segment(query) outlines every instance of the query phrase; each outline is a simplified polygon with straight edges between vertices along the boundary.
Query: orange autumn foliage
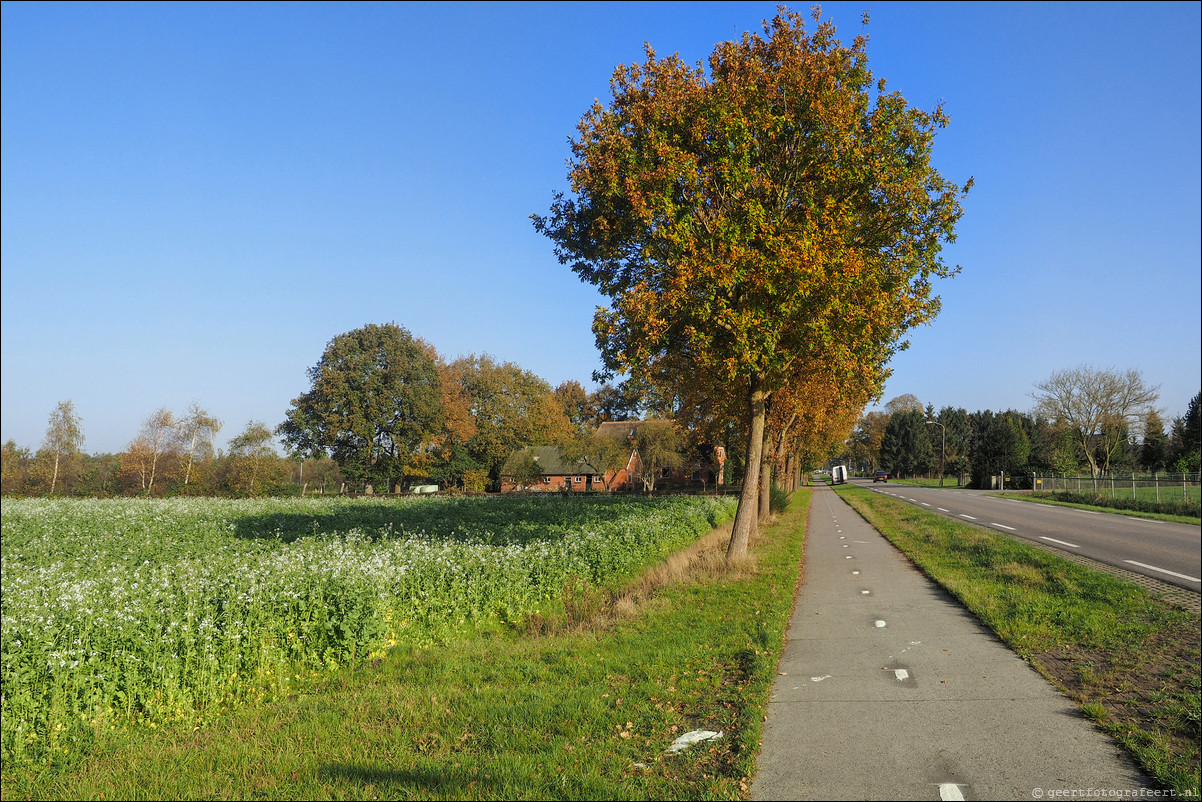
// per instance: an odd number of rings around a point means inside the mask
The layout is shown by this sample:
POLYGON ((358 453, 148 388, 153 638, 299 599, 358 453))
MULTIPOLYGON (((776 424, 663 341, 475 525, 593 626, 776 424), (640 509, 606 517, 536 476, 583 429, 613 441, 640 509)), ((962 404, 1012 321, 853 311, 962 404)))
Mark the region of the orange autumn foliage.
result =
POLYGON ((581 120, 572 146, 571 195, 557 194, 548 216, 534 216, 535 228, 553 240, 559 259, 611 300, 596 313, 593 327, 606 369, 648 379, 653 374, 739 392, 748 426, 747 473, 728 556, 740 558, 756 521, 757 485, 769 400, 798 375, 798 365, 840 376, 867 365, 866 375, 879 375, 909 329, 934 317, 940 304, 931 292, 933 278, 955 274, 940 258, 941 245, 952 240, 966 189, 944 179, 930 162, 933 135, 948 122, 941 107, 928 112, 910 107, 900 93, 888 92, 867 67, 865 35, 844 46, 816 9, 813 34, 798 15, 782 9, 762 33, 717 45, 706 67, 688 65, 675 56, 660 59, 648 45, 645 62, 617 67, 609 106, 596 102, 581 120))

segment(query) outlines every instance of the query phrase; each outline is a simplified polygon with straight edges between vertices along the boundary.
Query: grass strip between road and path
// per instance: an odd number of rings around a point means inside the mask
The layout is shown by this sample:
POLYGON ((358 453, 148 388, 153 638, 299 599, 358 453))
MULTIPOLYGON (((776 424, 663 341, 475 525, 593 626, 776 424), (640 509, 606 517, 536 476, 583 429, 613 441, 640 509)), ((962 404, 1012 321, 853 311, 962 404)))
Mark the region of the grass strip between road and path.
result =
POLYGON ((1197 798, 1200 782, 1199 741, 1202 736, 1199 615, 1168 605, 1136 585, 987 530, 944 518, 863 488, 841 486, 836 491, 935 582, 944 587, 1005 642, 1065 692, 1101 728, 1127 749, 1159 788, 1197 798))
MULTIPOLYGON (((1120 507, 1061 500, 1054 495, 1042 492, 1000 490, 988 495, 1050 505, 1063 506, 1092 511, 1199 526, 1200 522, 1198 515, 1187 515, 1126 509, 1120 507)), ((890 479, 889 482, 896 485, 955 490, 962 489, 953 476, 950 480, 945 479, 945 484, 941 485, 938 478, 915 477, 906 479, 890 479)), ((1141 490, 1151 490, 1146 487, 1141 490)))
POLYGON ((993 496, 1053 506, 1060 506, 1123 516, 1199 526, 1200 522, 1198 517, 1163 513, 1136 511, 1098 505, 1065 501, 1057 498, 1028 492, 1022 493, 999 493, 987 494, 993 496))
POLYGON ((752 542, 748 561, 732 566, 724 560, 729 524, 634 582, 614 591, 574 582, 565 591, 562 611, 451 643, 391 655, 329 677, 282 700, 236 706, 215 722, 195 728, 168 726, 114 733, 85 756, 61 765, 5 772, 2 798, 75 799, 746 799, 769 696, 797 589, 810 490, 796 492, 786 510, 752 542), (694 729, 723 733, 673 755, 665 752, 674 739, 694 729))

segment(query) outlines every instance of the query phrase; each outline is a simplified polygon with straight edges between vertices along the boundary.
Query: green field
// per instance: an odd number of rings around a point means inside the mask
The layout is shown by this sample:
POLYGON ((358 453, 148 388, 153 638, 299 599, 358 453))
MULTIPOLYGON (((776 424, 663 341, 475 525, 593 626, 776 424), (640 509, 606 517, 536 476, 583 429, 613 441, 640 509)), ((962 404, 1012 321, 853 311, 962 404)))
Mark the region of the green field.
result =
POLYGON ((136 723, 204 722, 208 714, 240 702, 280 697, 338 668, 382 656, 392 647, 428 646, 458 632, 513 624, 554 611, 569 580, 604 586, 623 581, 731 517, 734 500, 699 498, 551 498, 218 500, 10 500, 2 501, 3 611, 2 642, 2 754, 6 765, 73 753, 103 732, 136 723))

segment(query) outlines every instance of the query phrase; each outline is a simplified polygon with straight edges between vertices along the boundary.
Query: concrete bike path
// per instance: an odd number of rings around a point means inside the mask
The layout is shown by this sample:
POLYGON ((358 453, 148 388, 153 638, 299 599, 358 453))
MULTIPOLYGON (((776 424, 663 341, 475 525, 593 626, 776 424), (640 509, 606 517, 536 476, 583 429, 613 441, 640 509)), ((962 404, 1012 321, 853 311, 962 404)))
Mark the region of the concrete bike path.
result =
POLYGON ((1027 799, 1113 796, 1115 791, 1138 794, 1150 785, 1128 756, 1078 712, 1073 704, 946 593, 926 577, 828 487, 817 486, 813 496, 806 537, 804 576, 770 700, 751 796, 753 800, 1027 799))

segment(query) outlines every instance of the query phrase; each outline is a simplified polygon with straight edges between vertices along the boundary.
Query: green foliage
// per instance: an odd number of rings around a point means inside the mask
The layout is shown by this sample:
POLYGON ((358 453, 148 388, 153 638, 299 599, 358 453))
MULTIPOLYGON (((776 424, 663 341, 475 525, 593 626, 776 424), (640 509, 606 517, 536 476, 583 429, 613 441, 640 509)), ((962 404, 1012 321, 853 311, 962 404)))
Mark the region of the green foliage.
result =
POLYGON ((919 409, 907 408, 892 414, 886 427, 881 443, 881 456, 882 464, 892 475, 907 476, 920 472, 927 472, 937 459, 930 441, 930 434, 927 428, 925 414, 919 405, 919 409))
POLYGON ((502 469, 503 475, 511 477, 516 485, 520 488, 526 488, 538 484, 543 477, 543 469, 534 450, 527 448, 515 453, 507 460, 502 469))
POLYGON ((554 445, 564 442, 572 437, 572 429, 561 402, 545 380, 511 362, 498 363, 486 355, 460 358, 447 367, 450 380, 468 401, 470 415, 475 425, 469 437, 452 445, 456 448, 463 448, 474 463, 489 473, 490 482, 496 487, 505 461, 516 451, 527 446, 554 445))
POLYGON ((1022 426, 1020 414, 1012 411, 994 415, 987 411, 979 418, 978 433, 973 442, 972 469, 973 484, 977 487, 989 487, 989 478, 1003 473, 1013 475, 1026 470, 1030 453, 1030 443, 1022 426))
POLYGON ((665 469, 679 468, 684 461, 681 451, 683 447, 683 440, 679 431, 673 422, 664 420, 647 420, 639 423, 636 429, 636 445, 642 465, 642 480, 647 490, 654 491, 655 483, 665 469))
POLYGON ((626 379, 616 387, 608 383, 601 384, 591 396, 591 402, 595 409, 595 416, 591 423, 598 424, 608 421, 638 420, 644 404, 645 390, 637 380, 626 379))
POLYGON ((383 487, 402 476, 406 462, 440 426, 442 418, 440 381, 434 350, 395 323, 381 325, 371 324, 331 339, 318 363, 308 371, 312 389, 293 400, 286 419, 276 430, 292 451, 304 455, 328 455, 335 460, 348 480, 383 487))
POLYGON ((619 438, 610 437, 592 431, 587 435, 574 441, 565 448, 565 456, 572 458, 582 458, 599 472, 598 477, 605 485, 607 490, 612 489, 612 483, 617 477, 618 472, 627 466, 631 453, 630 445, 619 438))
POLYGON ((482 472, 487 480, 487 471, 468 452, 467 445, 460 443, 455 443, 442 451, 439 457, 431 462, 428 471, 428 479, 442 488, 461 486, 469 492, 479 492, 484 490, 484 485, 468 487, 468 477, 482 472))
POLYGON ((1146 414, 1143 421, 1143 441, 1139 451, 1139 464, 1145 471, 1152 472, 1162 471, 1167 463, 1168 451, 1168 440, 1164 430, 1164 424, 1157 409, 1151 409, 1146 414))
POLYGON ((1174 423, 1173 453, 1174 469, 1179 472, 1198 472, 1202 466, 1202 392, 1192 398, 1185 415, 1174 423))

